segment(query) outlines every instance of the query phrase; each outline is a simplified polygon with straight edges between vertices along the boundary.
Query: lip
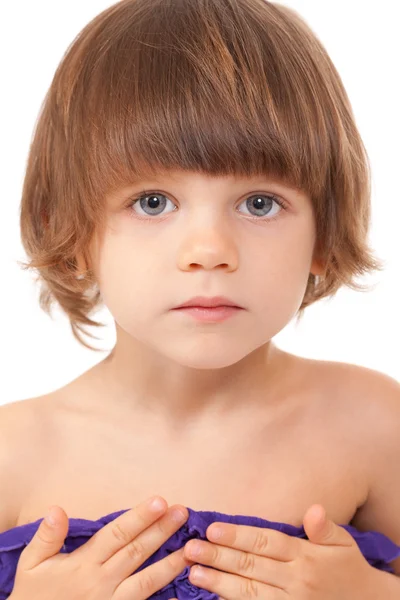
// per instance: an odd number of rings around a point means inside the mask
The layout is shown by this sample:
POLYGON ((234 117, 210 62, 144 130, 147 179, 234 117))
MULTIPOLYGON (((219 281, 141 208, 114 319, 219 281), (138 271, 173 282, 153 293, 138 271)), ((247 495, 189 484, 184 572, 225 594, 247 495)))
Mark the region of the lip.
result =
POLYGON ((226 306, 207 307, 201 306, 191 306, 181 307, 173 311, 178 314, 180 313, 186 317, 192 318, 196 321, 206 323, 218 323, 226 320, 242 312, 241 308, 234 306, 226 306))
POLYGON ((209 297, 197 296, 174 308, 177 309, 189 307, 198 307, 207 308, 224 307, 228 306, 232 307, 241 308, 238 304, 227 298, 222 296, 209 297))

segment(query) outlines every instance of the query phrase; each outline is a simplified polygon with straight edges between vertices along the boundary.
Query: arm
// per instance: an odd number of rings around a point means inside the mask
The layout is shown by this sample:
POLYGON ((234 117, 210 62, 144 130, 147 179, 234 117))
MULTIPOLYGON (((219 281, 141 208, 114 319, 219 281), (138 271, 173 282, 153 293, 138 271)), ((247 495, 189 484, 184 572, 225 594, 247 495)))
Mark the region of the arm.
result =
POLYGON ((21 495, 21 486, 20 465, 24 458, 24 454, 21 450, 19 434, 19 429, 24 420, 18 417, 19 410, 15 412, 14 403, 10 404, 0 405, 0 532, 3 532, 15 526, 19 513, 19 507, 21 495))
MULTIPOLYGON (((366 444, 364 449, 368 463, 369 489, 366 502, 357 512, 352 524, 362 531, 373 530, 383 533, 400 546, 400 383, 384 374, 373 371, 368 372, 362 371, 363 382, 360 386, 360 394, 364 394, 364 414, 359 415, 366 428, 365 433, 366 444)), ((380 572, 383 587, 382 591, 393 588, 393 597, 400 598, 400 557, 390 563, 396 574, 380 572)), ((386 599, 382 593, 382 600, 386 599)))
POLYGON ((400 577, 387 572, 381 571, 374 569, 376 571, 376 575, 374 574, 376 584, 372 590, 368 600, 399 600, 400 596, 400 577))

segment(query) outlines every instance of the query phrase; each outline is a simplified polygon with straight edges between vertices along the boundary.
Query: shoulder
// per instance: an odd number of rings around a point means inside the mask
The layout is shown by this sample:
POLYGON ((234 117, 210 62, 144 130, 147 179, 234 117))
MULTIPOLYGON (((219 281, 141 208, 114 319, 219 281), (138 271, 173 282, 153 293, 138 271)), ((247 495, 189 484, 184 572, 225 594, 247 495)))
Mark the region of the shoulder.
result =
POLYGON ((45 424, 48 413, 50 404, 48 396, 42 396, 11 402, 0 406, 0 439, 9 444, 13 443, 18 444, 24 439, 32 440, 41 435, 41 430, 45 424))
POLYGON ((304 389, 306 393, 316 397, 320 400, 321 410, 328 411, 331 407, 336 414, 344 410, 349 416, 353 415, 355 419, 355 425, 365 423, 367 418, 380 419, 376 426, 391 426, 393 418, 400 417, 400 383, 394 378, 382 372, 364 366, 343 362, 306 358, 285 353, 288 357, 287 362, 291 361, 294 366, 293 370, 297 389, 304 389))
POLYGON ((0 531, 4 531, 14 526, 17 520, 20 506, 27 488, 28 474, 32 474, 32 467, 37 475, 37 464, 36 460, 40 437, 43 443, 42 426, 41 422, 42 406, 40 398, 33 398, 0 405, 0 531))
POLYGON ((387 460, 388 456, 400 449, 400 383, 394 378, 382 372, 366 367, 342 362, 324 361, 315 361, 316 380, 320 382, 320 391, 322 391, 321 410, 330 411, 332 416, 337 416, 338 424, 350 426, 355 441, 372 462, 371 465, 380 463, 387 460))
POLYGON ((397 478, 398 493, 397 499, 400 495, 400 383, 394 378, 381 372, 357 366, 349 377, 351 383, 346 390, 346 397, 355 417, 358 412, 358 426, 356 430, 369 462, 371 475, 370 490, 371 498, 377 492, 378 480, 383 481, 384 476, 397 478))
POLYGON ((381 427, 395 430, 395 420, 400 418, 400 383, 394 378, 382 372, 363 366, 341 362, 306 359, 304 372, 307 377, 313 379, 319 394, 323 395, 325 400, 334 405, 336 410, 343 410, 358 417, 355 424, 363 425, 372 418, 375 426, 373 430, 368 430, 372 433, 381 427))
POLYGON ((361 431, 365 428, 365 434, 369 441, 380 440, 383 433, 388 436, 387 441, 397 442, 399 438, 400 414, 400 383, 394 378, 380 371, 361 366, 338 362, 332 371, 338 382, 338 388, 341 392, 345 403, 355 416, 357 413, 361 431))

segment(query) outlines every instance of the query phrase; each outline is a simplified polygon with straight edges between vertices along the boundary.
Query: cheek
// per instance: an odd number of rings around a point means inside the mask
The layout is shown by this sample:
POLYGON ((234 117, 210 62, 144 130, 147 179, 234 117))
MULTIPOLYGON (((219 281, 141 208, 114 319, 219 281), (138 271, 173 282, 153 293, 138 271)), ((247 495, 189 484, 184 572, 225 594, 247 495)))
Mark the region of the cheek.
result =
POLYGON ((131 315, 138 312, 138 308, 145 309, 145 303, 143 297, 148 288, 147 282, 151 277, 151 261, 146 260, 146 254, 140 253, 125 245, 109 242, 104 244, 98 266, 98 275, 99 285, 103 301, 113 315, 117 317, 119 312, 128 310, 131 315))
POLYGON ((297 312, 302 303, 307 286, 311 266, 313 245, 312 231, 308 236, 303 232, 301 236, 293 230, 292 236, 287 236, 278 243, 271 246, 263 253, 261 260, 249 262, 244 271, 243 290, 249 290, 245 294, 253 290, 249 299, 253 304, 263 322, 271 324, 276 324, 279 329, 284 327, 297 312))
POLYGON ((249 254, 247 262, 243 269, 244 278, 249 286, 265 289, 270 292, 287 293, 294 292, 308 280, 312 257, 312 243, 306 238, 293 235, 293 237, 275 244, 269 244, 249 254))

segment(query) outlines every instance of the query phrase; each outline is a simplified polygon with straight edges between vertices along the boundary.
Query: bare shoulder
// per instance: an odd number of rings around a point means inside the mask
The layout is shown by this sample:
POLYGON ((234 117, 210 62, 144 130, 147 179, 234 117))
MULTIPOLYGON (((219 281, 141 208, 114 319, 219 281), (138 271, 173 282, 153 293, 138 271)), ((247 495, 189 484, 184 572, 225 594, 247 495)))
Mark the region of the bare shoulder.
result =
POLYGON ((337 391, 341 393, 344 401, 350 411, 359 412, 357 421, 360 425, 360 432, 365 428, 365 435, 371 435, 371 441, 377 438, 379 439, 384 432, 394 441, 398 437, 400 421, 400 383, 394 378, 382 372, 367 367, 345 363, 328 363, 331 367, 332 380, 337 380, 337 391))
POLYGON ((49 399, 51 394, 44 396, 36 397, 8 403, 0 406, 0 443, 4 443, 8 446, 14 443, 18 446, 23 439, 33 440, 35 437, 40 436, 48 406, 50 404, 49 399))
POLYGON ((304 359, 303 373, 308 379, 312 378, 319 392, 326 394, 326 399, 331 401, 335 406, 335 410, 345 408, 359 418, 355 421, 362 425, 372 418, 376 428, 380 426, 396 429, 393 420, 400 418, 400 383, 394 378, 382 372, 363 366, 342 362, 308 359, 304 359))
POLYGON ((322 403, 322 410, 331 410, 337 415, 339 424, 348 423, 354 432, 355 441, 367 456, 368 460, 373 459, 378 460, 387 458, 389 447, 393 451, 400 442, 400 383, 394 378, 382 372, 366 367, 343 362, 325 361, 312 361, 307 361, 311 366, 310 377, 314 372, 314 377, 325 396, 322 403))
POLYGON ((32 472, 32 466, 37 471, 36 457, 41 445, 43 446, 41 397, 7 403, 0 406, 0 532, 15 526, 26 487, 27 474, 32 472))

